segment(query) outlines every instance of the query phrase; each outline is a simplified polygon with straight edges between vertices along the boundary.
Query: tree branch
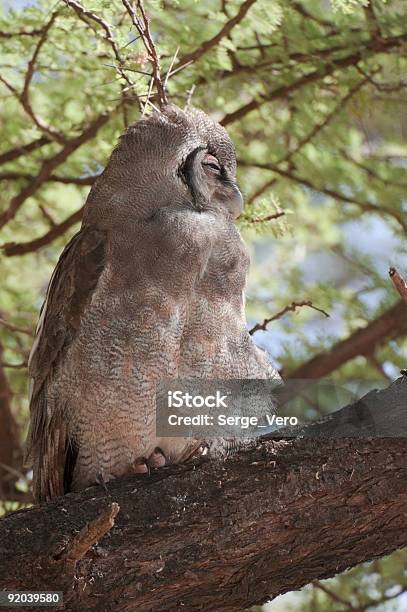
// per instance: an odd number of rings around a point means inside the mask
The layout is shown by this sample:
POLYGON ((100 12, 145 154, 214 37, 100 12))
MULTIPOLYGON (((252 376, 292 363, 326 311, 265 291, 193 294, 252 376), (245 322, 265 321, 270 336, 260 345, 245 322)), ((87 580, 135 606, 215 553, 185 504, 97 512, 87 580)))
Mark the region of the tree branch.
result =
POLYGON ((275 220, 282 217, 286 215, 285 211, 278 211, 276 212, 271 214, 264 217, 262 217, 246 218, 246 221, 251 224, 260 224, 275 220))
POLYGON ((76 223, 81 221, 83 213, 83 207, 72 214, 61 223, 53 226, 47 233, 40 237, 30 241, 22 243, 17 243, 13 242, 4 244, 0 248, 3 249, 5 255, 10 256, 23 255, 27 253, 34 252, 50 243, 57 238, 61 236, 76 223))
POLYGON ((44 27, 40 28, 36 28, 31 30, 20 30, 12 32, 10 32, 0 31, 0 38, 4 38, 9 39, 20 36, 37 36, 42 34, 44 30, 44 27))
POLYGON ((172 72, 174 74, 190 64, 197 61, 206 53, 217 45, 218 45, 220 41, 230 35, 232 29, 242 21, 250 8, 254 4, 256 0, 244 0, 235 16, 227 21, 216 35, 203 43, 193 51, 181 57, 172 72))
MULTIPOLYGON (((65 176, 60 176, 51 174, 44 182, 55 182, 63 184, 71 184, 81 186, 89 186, 93 185, 98 175, 93 175, 81 177, 65 176)), ((0 172, 0 181, 5 180, 15 180, 24 179, 29 181, 33 181, 35 179, 35 175, 23 172, 17 171, 11 171, 7 172, 0 172)))
POLYGON ((378 214, 385 214, 395 219, 402 229, 407 235, 407 222, 404 217, 405 215, 401 212, 396 211, 392 209, 366 201, 359 200, 358 198, 346 195, 336 190, 324 186, 320 187, 315 185, 307 178, 299 176, 290 170, 282 168, 276 164, 252 162, 244 160, 239 160, 239 166, 250 166, 272 171, 281 176, 305 186, 314 191, 324 194, 337 200, 355 205, 365 212, 370 212, 378 214))
POLYGON ((299 308, 306 306, 315 310, 321 313, 326 317, 330 316, 327 312, 313 305, 312 301, 307 300, 305 301, 297 302, 293 302, 289 305, 286 306, 280 311, 271 317, 266 319, 261 323, 257 323, 254 327, 249 330, 249 334, 253 334, 257 331, 265 331, 268 324, 282 317, 288 312, 295 312, 299 308))
POLYGON ((110 119, 111 113, 107 112, 100 115, 93 120, 79 135, 69 139, 60 151, 53 156, 44 160, 39 171, 37 176, 12 199, 8 208, 0 216, 0 228, 7 224, 16 214, 26 199, 34 195, 45 181, 49 179, 56 167, 60 165, 78 148, 83 144, 93 138, 101 127, 110 119))
MULTIPOLYGON (((123 4, 142 40, 148 55, 148 58, 151 64, 153 73, 152 76, 152 83, 154 83, 156 87, 159 105, 161 107, 168 103, 163 80, 161 74, 160 58, 156 48, 155 43, 150 30, 149 20, 145 11, 142 0, 136 0, 137 7, 141 15, 141 19, 131 5, 127 0, 122 0, 123 4)), ((148 95, 146 105, 149 100, 148 95)))
POLYGON ((47 134, 53 139, 62 144, 66 142, 65 136, 45 123, 40 117, 38 117, 31 105, 29 97, 29 89, 35 70, 36 62, 42 47, 47 39, 48 33, 55 21, 58 15, 57 10, 51 14, 51 17, 43 29, 40 37, 36 45, 32 56, 28 63, 27 70, 25 76, 23 88, 19 98, 21 104, 27 114, 38 128, 47 134))
POLYGON ((369 355, 374 351, 375 347, 382 343, 390 335, 400 331, 407 326, 407 305, 402 301, 396 302, 396 304, 370 323, 365 327, 356 331, 350 336, 332 346, 330 350, 318 354, 289 373, 290 378, 297 379, 312 379, 325 377, 348 361, 360 355, 369 355))
POLYGON ((392 280, 395 287, 405 303, 407 304, 407 284, 405 280, 396 269, 392 267, 389 270, 389 275, 392 280))
POLYGON ((136 97, 137 101, 139 102, 137 95, 134 89, 135 85, 131 79, 127 75, 124 68, 124 62, 121 56, 120 52, 113 35, 113 32, 110 26, 103 18, 82 6, 77 0, 64 0, 65 4, 74 10, 78 16, 87 26, 89 25, 88 20, 92 21, 102 28, 104 37, 112 49, 116 62, 115 68, 120 76, 125 82, 128 87, 136 97))
POLYGON ((319 68, 300 77, 288 84, 281 85, 277 88, 250 101, 235 111, 224 116, 220 123, 225 126, 241 119, 250 112, 257 109, 264 104, 274 100, 287 97, 292 92, 297 90, 306 85, 321 79, 333 73, 338 69, 346 68, 350 66, 354 66, 360 61, 370 55, 379 52, 388 52, 393 48, 401 45, 407 38, 407 34, 385 38, 376 39, 368 41, 361 49, 342 58, 333 58, 321 68, 319 68))
POLYGON ((21 145, 17 147, 10 149, 4 153, 0 155, 0 165, 7 163, 13 160, 25 155, 30 152, 38 149, 51 142, 50 137, 45 135, 25 145, 21 145))
POLYGON ((12 324, 5 320, 0 316, 0 326, 1 326, 10 331, 23 334, 28 336, 32 338, 33 334, 32 330, 18 326, 12 324))
MULTIPOLYGON (((407 543, 404 515, 407 499, 407 456, 405 439, 387 438, 298 438, 288 440, 263 439, 248 450, 239 452, 226 461, 207 461, 167 467, 144 476, 135 476, 109 483, 107 495, 102 487, 94 487, 27 510, 19 511, 0 520, 0 536, 3 558, 0 568, 0 589, 63 590, 65 599, 61 610, 83 609, 136 610, 190 610, 215 609, 220 612, 246 608, 313 581, 329 577, 361 562, 384 555, 407 543), (89 538, 71 563, 66 563, 65 551, 79 548, 88 525, 101 524, 108 527, 108 534, 100 539, 105 527, 89 538), (112 510, 116 502, 121 509, 114 527, 99 518, 106 515, 107 501, 112 510), (98 545, 87 551, 88 545, 99 538, 98 545)), ((384 391, 371 393, 360 401, 373 415, 391 419, 394 412, 402 413, 407 400, 407 380, 401 379, 384 391)), ((356 411, 356 406, 350 406, 329 417, 327 426, 332 427, 345 411, 356 411)))

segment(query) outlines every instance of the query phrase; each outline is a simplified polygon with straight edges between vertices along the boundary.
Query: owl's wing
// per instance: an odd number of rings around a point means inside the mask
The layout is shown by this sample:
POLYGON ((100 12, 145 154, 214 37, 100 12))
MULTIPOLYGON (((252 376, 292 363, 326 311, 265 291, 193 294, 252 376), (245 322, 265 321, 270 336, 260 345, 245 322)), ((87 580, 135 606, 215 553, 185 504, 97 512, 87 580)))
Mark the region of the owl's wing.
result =
POLYGON ((33 488, 34 498, 39 501, 62 495, 68 490, 75 463, 76 453, 68 434, 63 414, 63 405, 48 398, 47 390, 57 368, 63 366, 63 355, 77 334, 83 315, 95 289, 106 262, 107 241, 105 233, 95 229, 82 229, 68 244, 63 251, 51 278, 44 303, 42 307, 29 362, 30 388, 30 426, 27 441, 26 454, 27 462, 33 466, 33 488))

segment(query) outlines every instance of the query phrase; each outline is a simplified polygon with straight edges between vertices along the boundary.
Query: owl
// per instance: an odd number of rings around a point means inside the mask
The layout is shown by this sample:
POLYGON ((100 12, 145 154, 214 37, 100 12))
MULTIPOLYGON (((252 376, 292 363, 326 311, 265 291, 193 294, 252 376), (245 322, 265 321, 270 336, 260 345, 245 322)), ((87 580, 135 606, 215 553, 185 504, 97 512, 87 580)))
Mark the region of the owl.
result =
POLYGON ((176 378, 235 379, 269 379, 279 377, 262 350, 255 346, 247 330, 243 299, 249 256, 235 223, 243 208, 243 199, 236 182, 236 158, 233 144, 225 130, 202 112, 168 106, 128 128, 92 188, 86 202, 81 229, 66 246, 51 277, 29 361, 30 389, 30 425, 27 443, 27 457, 33 468, 33 490, 36 501, 46 500, 124 475, 186 460, 202 445, 200 439, 157 437, 155 423, 155 398, 158 381, 176 378))

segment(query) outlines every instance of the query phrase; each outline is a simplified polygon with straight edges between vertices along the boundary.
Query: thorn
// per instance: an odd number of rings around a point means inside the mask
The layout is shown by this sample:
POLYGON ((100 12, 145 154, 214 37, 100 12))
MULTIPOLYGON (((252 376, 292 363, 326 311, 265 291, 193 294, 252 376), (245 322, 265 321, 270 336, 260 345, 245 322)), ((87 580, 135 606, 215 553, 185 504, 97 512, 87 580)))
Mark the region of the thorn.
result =
POLYGON ((124 45, 122 48, 123 49, 127 47, 135 42, 142 37, 140 35, 136 37, 124 45))
POLYGON ((165 89, 170 75, 175 62, 177 56, 179 51, 179 45, 176 50, 172 60, 169 68, 165 77, 165 79, 163 84, 163 88, 165 89))

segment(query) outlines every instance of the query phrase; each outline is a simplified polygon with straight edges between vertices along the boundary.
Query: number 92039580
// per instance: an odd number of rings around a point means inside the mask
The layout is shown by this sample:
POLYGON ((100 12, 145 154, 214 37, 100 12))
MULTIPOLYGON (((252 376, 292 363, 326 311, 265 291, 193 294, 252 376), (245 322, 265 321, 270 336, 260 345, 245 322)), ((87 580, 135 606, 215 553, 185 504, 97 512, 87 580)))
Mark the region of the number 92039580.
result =
POLYGON ((34 591, 0 591, 0 607, 4 606, 13 607, 55 607, 61 605, 63 602, 63 596, 62 592, 58 592, 44 591, 40 592, 34 591))

